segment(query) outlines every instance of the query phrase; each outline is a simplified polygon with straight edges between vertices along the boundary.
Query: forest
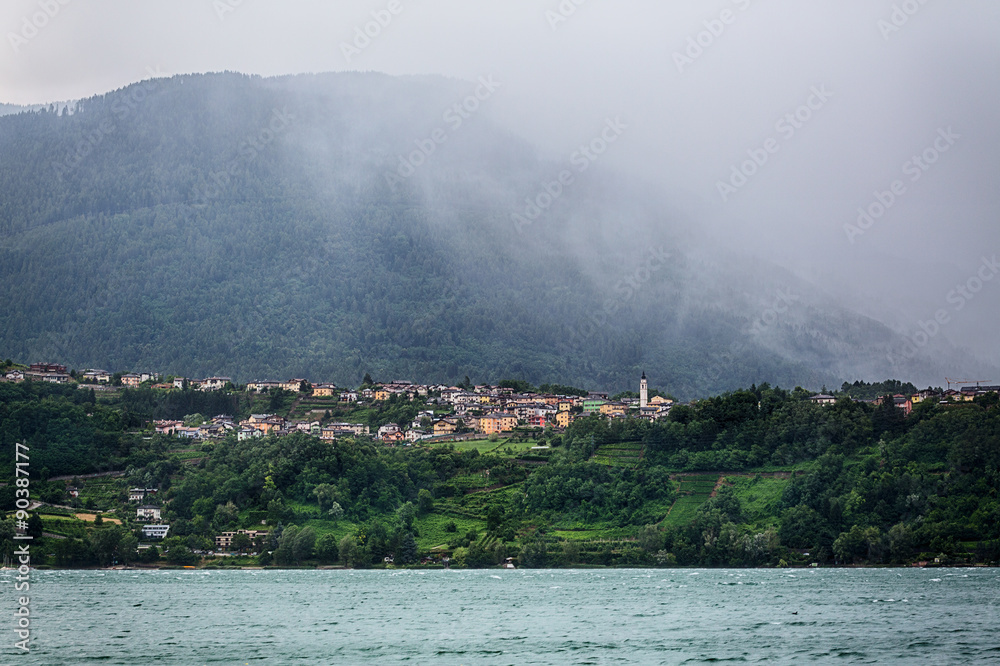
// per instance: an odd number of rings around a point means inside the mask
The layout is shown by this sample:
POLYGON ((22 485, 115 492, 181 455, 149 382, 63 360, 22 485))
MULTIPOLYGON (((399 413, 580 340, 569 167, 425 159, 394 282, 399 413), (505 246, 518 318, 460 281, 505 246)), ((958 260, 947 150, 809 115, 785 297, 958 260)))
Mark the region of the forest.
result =
MULTIPOLYGON (((109 396, 53 384, 28 382, 20 384, 0 383, 0 444, 9 454, 0 465, 0 510, 14 509, 13 448, 18 441, 31 448, 32 496, 49 504, 30 525, 55 566, 89 566, 140 561, 149 565, 368 566, 497 566, 509 558, 520 566, 798 566, 996 563, 1000 555, 1000 410, 995 392, 968 402, 923 401, 908 415, 888 401, 878 404, 851 399, 846 383, 835 405, 821 406, 808 400, 812 392, 759 385, 676 406, 663 421, 580 417, 565 431, 523 429, 478 441, 388 446, 364 437, 325 441, 305 433, 240 441, 234 436, 194 443, 151 433, 149 418, 182 418, 227 407, 239 419, 267 398, 238 393, 177 390, 157 401, 137 390, 109 396), (139 552, 140 526, 125 493, 131 487, 158 489, 152 497, 170 531, 168 538, 139 552), (258 531, 256 538, 239 538, 233 558, 208 555, 218 534, 241 529, 258 531), (108 471, 121 475, 89 478, 84 475, 108 471)), ((365 419, 373 425, 409 418, 428 406, 419 401, 352 408, 336 417, 365 419)), ((3 552, 10 554, 13 520, 0 521, 3 552)))

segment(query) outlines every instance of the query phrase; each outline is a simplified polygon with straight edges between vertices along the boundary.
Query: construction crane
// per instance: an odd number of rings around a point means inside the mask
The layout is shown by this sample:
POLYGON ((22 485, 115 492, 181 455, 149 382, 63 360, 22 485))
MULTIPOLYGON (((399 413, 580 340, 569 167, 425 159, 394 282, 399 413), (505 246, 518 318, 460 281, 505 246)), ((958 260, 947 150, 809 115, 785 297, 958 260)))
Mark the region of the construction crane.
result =
POLYGON ((987 383, 993 380, 958 380, 946 378, 949 390, 952 384, 958 385, 967 384, 976 384, 978 388, 978 386, 983 383, 987 383))

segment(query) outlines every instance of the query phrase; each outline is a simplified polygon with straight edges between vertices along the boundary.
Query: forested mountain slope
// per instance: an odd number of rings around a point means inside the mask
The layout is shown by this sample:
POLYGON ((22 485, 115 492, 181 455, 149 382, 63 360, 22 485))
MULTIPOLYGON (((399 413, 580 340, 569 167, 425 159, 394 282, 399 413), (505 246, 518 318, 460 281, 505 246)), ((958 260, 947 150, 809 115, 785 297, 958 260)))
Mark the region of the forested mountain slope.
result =
POLYGON ((903 341, 883 325, 832 305, 822 292, 771 266, 734 260, 693 246, 688 225, 660 197, 597 166, 573 173, 573 182, 529 225, 516 225, 511 218, 570 165, 541 161, 529 145, 489 121, 487 112, 457 114, 453 106, 480 90, 484 109, 490 101, 480 82, 358 74, 314 75, 266 79, 226 73, 151 80, 77 103, 74 114, 43 111, 0 117, 0 324, 0 354, 118 370, 146 369, 191 376, 219 374, 239 379, 297 376, 355 385, 363 375, 427 381, 494 381, 511 375, 610 390, 631 387, 642 369, 660 386, 683 398, 761 381, 818 387, 854 377, 944 376, 943 367, 886 359, 903 341))

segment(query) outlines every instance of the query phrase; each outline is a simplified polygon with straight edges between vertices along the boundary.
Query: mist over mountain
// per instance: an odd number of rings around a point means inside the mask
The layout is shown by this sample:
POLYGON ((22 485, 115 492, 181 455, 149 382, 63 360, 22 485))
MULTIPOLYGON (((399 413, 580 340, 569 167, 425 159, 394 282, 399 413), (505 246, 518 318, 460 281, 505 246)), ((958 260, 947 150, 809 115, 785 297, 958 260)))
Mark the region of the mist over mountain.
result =
POLYGON ((191 376, 222 374, 238 380, 295 376, 355 385, 367 371, 375 378, 449 382, 515 377, 611 390, 631 388, 644 370, 654 385, 686 398, 755 383, 836 387, 844 380, 896 378, 937 385, 952 368, 980 368, 970 354, 956 350, 929 358, 872 315, 852 310, 824 288, 774 264, 716 247, 674 200, 655 186, 615 173, 599 160, 628 122, 612 116, 594 130, 594 141, 563 161, 544 160, 532 145, 491 120, 486 109, 500 82, 350 73, 263 78, 227 73, 148 80, 76 103, 74 111, 45 109, 0 117, 0 303, 0 354, 117 370, 148 369, 191 376))

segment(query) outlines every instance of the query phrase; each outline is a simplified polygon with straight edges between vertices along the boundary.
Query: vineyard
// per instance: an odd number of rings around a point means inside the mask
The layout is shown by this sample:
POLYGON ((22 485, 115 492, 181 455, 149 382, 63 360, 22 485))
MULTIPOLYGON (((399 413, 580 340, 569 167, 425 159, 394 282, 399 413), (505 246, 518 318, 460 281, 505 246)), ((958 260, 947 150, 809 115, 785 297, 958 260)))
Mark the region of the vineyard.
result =
POLYGON ((609 466, 635 468, 639 465, 643 455, 643 445, 638 442, 620 442, 620 443, 601 445, 592 456, 590 461, 609 466))
POLYGON ((676 479, 679 483, 679 496, 664 521, 666 525, 684 526, 694 521, 698 508, 708 500, 715 488, 720 478, 717 474, 701 474, 699 475, 680 475, 676 479))

